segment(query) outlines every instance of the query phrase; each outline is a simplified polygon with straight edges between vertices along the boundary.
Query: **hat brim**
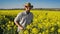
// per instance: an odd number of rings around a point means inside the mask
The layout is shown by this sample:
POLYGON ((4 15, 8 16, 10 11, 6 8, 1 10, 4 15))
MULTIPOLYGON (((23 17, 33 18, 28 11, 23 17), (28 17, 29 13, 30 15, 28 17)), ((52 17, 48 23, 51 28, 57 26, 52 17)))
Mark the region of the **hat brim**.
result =
POLYGON ((29 6, 25 5, 26 8, 26 6, 29 7, 33 8, 33 5, 29 6))
POLYGON ((31 8, 33 8, 33 5, 31 5, 31 8))

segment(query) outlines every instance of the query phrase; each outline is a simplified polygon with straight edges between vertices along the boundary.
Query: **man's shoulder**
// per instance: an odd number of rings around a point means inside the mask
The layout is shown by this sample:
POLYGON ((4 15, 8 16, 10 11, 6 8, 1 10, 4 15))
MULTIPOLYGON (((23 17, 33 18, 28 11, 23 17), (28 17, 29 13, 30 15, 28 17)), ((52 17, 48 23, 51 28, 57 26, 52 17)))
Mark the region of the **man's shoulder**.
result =
POLYGON ((22 16, 26 14, 25 13, 24 10, 22 13, 21 11, 18 15, 22 16))
MULTIPOLYGON (((20 12, 19 15, 25 15, 27 13, 24 11, 22 12, 20 12)), ((30 11, 30 15, 33 15, 32 11, 31 13, 30 11)))

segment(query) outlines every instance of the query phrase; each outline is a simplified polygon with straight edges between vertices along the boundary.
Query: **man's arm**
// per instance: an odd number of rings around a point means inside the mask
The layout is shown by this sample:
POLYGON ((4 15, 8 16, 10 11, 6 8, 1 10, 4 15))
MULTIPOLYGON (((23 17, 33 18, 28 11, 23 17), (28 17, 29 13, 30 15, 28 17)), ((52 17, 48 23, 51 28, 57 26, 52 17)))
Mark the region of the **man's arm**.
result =
POLYGON ((15 23, 20 29, 24 29, 23 28, 20 24, 17 23, 19 22, 15 22, 15 23))
POLYGON ((19 23, 20 20, 22 16, 21 15, 23 14, 18 14, 16 18, 14 20, 15 24, 21 29, 23 29, 23 28, 19 23))

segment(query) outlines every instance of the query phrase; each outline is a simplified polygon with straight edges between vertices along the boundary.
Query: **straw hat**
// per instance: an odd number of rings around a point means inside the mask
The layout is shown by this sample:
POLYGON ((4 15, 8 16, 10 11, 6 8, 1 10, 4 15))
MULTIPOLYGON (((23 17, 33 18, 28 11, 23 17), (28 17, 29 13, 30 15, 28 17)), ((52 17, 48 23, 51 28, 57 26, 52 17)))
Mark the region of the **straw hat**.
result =
POLYGON ((29 3, 29 2, 25 4, 25 7, 29 7, 33 8, 33 4, 32 6, 31 3, 29 3))

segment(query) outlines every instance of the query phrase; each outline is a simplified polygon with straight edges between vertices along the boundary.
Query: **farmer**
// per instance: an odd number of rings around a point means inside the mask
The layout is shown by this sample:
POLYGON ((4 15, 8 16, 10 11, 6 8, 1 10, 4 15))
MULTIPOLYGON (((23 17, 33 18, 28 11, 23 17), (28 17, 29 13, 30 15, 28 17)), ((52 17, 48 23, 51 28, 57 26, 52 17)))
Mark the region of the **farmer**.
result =
POLYGON ((30 4, 32 3, 26 3, 25 6, 25 11, 18 14, 14 21, 17 26, 18 26, 18 30, 16 31, 20 34, 23 34, 23 30, 25 29, 26 25, 29 25, 33 20, 33 15, 30 11, 33 7, 34 6, 30 4))

